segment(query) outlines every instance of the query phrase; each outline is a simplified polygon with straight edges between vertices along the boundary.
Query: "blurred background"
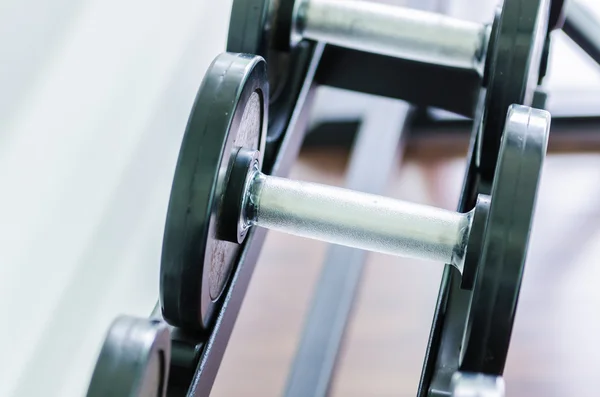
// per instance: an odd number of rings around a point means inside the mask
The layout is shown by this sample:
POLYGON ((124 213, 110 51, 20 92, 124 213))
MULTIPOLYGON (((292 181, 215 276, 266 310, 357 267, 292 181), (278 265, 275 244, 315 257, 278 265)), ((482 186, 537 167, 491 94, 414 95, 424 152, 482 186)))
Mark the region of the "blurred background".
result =
MULTIPOLYGON (((0 313, 5 326, 0 328, 0 397, 83 396, 106 330, 117 314, 148 316, 156 304, 161 243, 170 186, 181 138, 197 88, 211 60, 225 48, 231 1, 193 0, 2 0, 0 12, 0 313)), ((548 77, 545 82, 553 124, 550 152, 545 165, 528 260, 506 372, 507 396, 598 396, 594 380, 600 370, 600 308, 600 264, 600 206, 594 194, 600 193, 600 73, 597 66, 561 32, 554 33, 548 77)), ((368 253, 330 393, 335 396, 413 396, 416 391, 442 270, 435 264, 368 253)), ((213 390, 212 396, 279 396, 283 393, 328 248, 326 244, 270 232, 255 272, 213 390)), ((465 166, 468 126, 454 115, 428 108, 426 116, 438 124, 415 122, 406 128, 382 195, 455 209, 465 166)), ((307 141, 290 177, 344 186, 353 141, 365 118, 381 118, 381 109, 402 109, 396 101, 320 87, 314 104, 307 141)), ((490 21, 497 0, 421 0, 418 6, 476 21, 490 21)), ((580 0, 600 20, 600 1, 580 0)))

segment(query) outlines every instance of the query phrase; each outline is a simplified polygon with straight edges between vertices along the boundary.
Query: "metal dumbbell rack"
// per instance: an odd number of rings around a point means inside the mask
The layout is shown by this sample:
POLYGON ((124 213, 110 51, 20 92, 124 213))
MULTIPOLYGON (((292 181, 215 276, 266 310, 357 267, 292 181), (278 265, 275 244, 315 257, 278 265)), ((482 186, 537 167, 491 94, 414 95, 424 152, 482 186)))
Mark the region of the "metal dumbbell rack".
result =
MULTIPOLYGON (((462 194, 452 225, 465 221, 470 224, 466 263, 445 267, 418 392, 418 396, 463 395, 474 392, 503 393, 502 377, 517 301, 540 169, 545 152, 548 117, 528 106, 543 108, 544 94, 536 89, 545 74, 550 30, 560 25, 562 2, 506 0, 490 26, 473 24, 396 7, 366 7, 351 1, 301 0, 236 0, 233 7, 227 53, 217 58, 207 74, 197 97, 183 142, 173 186, 163 246, 160 305, 149 320, 117 319, 109 332, 90 385, 88 396, 209 395, 267 231, 254 225, 297 231, 298 222, 290 227, 293 207, 277 213, 278 223, 247 213, 245 197, 253 192, 247 168, 237 175, 230 171, 240 147, 250 150, 262 166, 262 173, 251 174, 281 185, 298 198, 294 182, 275 178, 286 176, 299 150, 316 86, 328 85, 440 107, 475 119, 462 194), (423 35, 404 34, 388 27, 395 22, 421 26, 423 35), (332 17, 343 11, 347 20, 363 21, 368 27, 357 32, 332 17), (440 32, 459 39, 439 43, 440 32), (234 53, 257 54, 262 58, 234 53)), ((286 390, 286 396, 326 395, 343 329, 331 329, 327 322, 318 325, 333 336, 333 350, 325 350, 308 323, 286 390), (323 360, 308 360, 304 353, 316 347, 327 353, 323 360), (312 374, 302 370, 312 364, 312 374)), ((393 144, 410 112, 407 106, 399 103, 379 126, 395 132, 380 135, 393 144)), ((353 291, 326 309, 343 318, 347 317, 353 291)), ((316 228, 320 238, 361 248, 377 248, 339 239, 339 233, 325 233, 322 224, 316 228)), ((310 319, 323 314, 323 297, 319 286, 310 319)), ((361 256, 350 265, 344 276, 359 280, 361 256)), ((337 202, 361 201, 366 196, 338 193, 337 202)), ((352 167, 359 169, 366 155, 357 148, 352 167)), ((272 203, 282 198, 280 189, 267 191, 272 203)), ((304 235, 315 237, 314 225, 322 219, 316 216, 304 235)), ((386 182, 383 178, 369 186, 373 189, 386 182)), ((329 219, 330 225, 339 226, 340 219, 329 219)), ((393 152, 381 161, 390 164, 393 152)), ((310 219, 310 214, 301 213, 302 220, 310 219)), ((393 252, 389 245, 379 251, 393 252)), ((323 203, 319 194, 310 197, 323 203)), ((446 255, 434 257, 446 262, 446 255)))

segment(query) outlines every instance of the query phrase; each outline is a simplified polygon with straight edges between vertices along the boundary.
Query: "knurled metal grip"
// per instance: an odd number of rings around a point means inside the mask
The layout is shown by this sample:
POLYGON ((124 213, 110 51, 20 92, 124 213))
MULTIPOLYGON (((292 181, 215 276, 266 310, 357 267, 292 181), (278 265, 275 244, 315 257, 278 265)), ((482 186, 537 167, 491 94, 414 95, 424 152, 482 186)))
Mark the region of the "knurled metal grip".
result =
POLYGON ((223 212, 237 215, 232 217, 228 214, 229 230, 237 229, 237 233, 230 236, 238 239, 241 231, 256 226, 300 236, 371 251, 450 264, 458 268, 462 272, 467 244, 471 228, 474 210, 465 214, 341 188, 265 175, 260 172, 256 151, 240 149, 233 163, 227 190, 235 198, 227 198, 228 207, 224 207, 223 212))

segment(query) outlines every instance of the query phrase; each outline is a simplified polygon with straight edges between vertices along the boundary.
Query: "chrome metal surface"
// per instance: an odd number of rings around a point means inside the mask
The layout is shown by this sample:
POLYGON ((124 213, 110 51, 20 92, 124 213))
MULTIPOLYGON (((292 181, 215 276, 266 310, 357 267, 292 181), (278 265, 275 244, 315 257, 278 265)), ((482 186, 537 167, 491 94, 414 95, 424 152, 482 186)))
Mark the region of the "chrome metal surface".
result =
POLYGON ((490 30, 489 26, 429 12, 403 7, 353 0, 296 0, 291 35, 292 46, 303 39, 322 41, 338 46, 411 60, 460 68, 482 70, 490 30))
POLYGON ((451 397, 505 397, 505 385, 502 377, 489 375, 478 373, 468 373, 456 372, 452 379, 452 386, 451 397))
POLYGON ((255 169, 250 183, 248 206, 242 212, 250 224, 303 237, 312 238, 331 243, 372 251, 451 264, 462 271, 466 246, 472 221, 472 212, 460 213, 336 187, 264 175, 255 169))

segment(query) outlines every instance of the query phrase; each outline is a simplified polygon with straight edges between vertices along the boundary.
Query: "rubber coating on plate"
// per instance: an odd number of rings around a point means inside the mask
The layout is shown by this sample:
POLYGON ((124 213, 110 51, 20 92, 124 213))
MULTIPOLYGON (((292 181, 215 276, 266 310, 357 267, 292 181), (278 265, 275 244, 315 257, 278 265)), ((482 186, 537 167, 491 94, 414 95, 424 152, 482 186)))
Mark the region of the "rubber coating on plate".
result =
POLYGON ((266 129, 268 93, 266 63, 261 57, 241 54, 223 53, 216 58, 207 71, 193 106, 183 139, 175 172, 166 221, 161 262, 160 287, 160 298, 163 317, 171 324, 188 330, 199 331, 207 330, 213 320, 216 306, 241 251, 241 245, 222 240, 217 237, 218 221, 222 198, 233 155, 241 147, 264 151, 266 129))
POLYGON ((538 84, 540 65, 546 40, 549 14, 549 0, 504 0, 500 18, 494 30, 490 45, 489 59, 485 61, 489 66, 487 80, 487 89, 482 124, 482 133, 480 141, 480 165, 482 177, 485 181, 492 182, 507 109, 513 104, 532 105, 535 90, 538 84))
MULTIPOLYGON (((227 51, 259 55, 263 57, 268 64, 270 118, 267 136, 267 150, 272 151, 272 146, 277 144, 286 128, 289 121, 301 88, 306 78, 314 47, 305 45, 294 48, 282 49, 282 42, 289 41, 289 33, 290 22, 288 17, 293 7, 294 0, 234 0, 230 20, 227 44, 227 51)), ((269 153, 266 157, 272 157, 273 153, 269 153)))
POLYGON ((109 330, 97 361, 86 397, 165 397, 168 378, 170 357, 170 334, 166 324, 157 320, 136 318, 125 316, 121 316, 114 321, 109 330))
POLYGON ((491 195, 491 201, 480 263, 475 282, 465 337, 461 370, 469 372, 482 372, 500 376, 503 372, 509 345, 526 258, 530 232, 534 214, 538 187, 546 152, 550 123, 550 115, 545 111, 513 104, 508 112, 504 134, 491 195))
POLYGON ((227 51, 241 53, 256 54, 266 58, 266 54, 268 46, 268 42, 265 28, 267 23, 270 0, 234 0, 233 2, 228 34, 227 47, 227 51))

